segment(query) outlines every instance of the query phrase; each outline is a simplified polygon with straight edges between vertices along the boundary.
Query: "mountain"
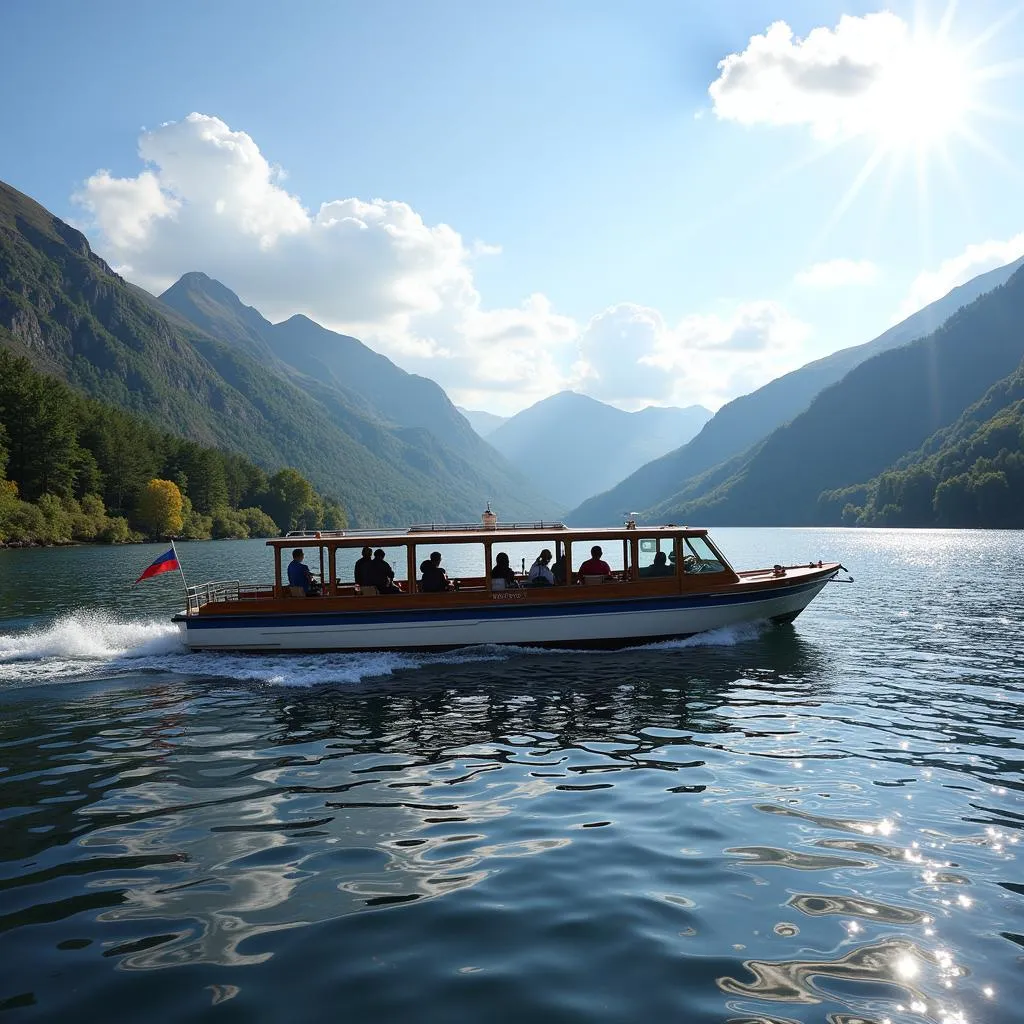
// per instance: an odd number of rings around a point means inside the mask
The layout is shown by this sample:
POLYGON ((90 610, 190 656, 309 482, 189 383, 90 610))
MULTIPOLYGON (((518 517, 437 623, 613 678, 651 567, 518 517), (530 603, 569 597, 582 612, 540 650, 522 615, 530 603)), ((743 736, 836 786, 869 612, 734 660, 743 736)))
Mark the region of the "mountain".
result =
POLYGON ((1005 282, 1024 262, 1024 256, 1013 263, 973 278, 865 344, 841 350, 775 379, 764 386, 723 406, 687 445, 639 469, 606 494, 596 494, 567 515, 567 521, 580 524, 610 521, 624 508, 647 509, 676 495, 688 480, 741 453, 804 410, 813 398, 866 360, 930 334, 959 309, 1005 282))
MULTIPOLYGON (((550 397, 513 416, 490 434, 487 440, 517 468, 539 482, 546 492, 565 507, 572 507, 588 495, 607 488, 649 460, 689 439, 706 422, 711 412, 699 406, 666 409, 650 408, 631 414, 574 392, 564 391, 550 397)), ((612 518, 631 510, 623 507, 612 518)))
POLYGON ((475 519, 489 498, 506 514, 533 518, 545 511, 505 478, 495 456, 452 409, 451 417, 491 458, 475 458, 453 450, 426 428, 394 426, 377 417, 356 397, 287 369, 258 331, 255 311, 215 324, 225 305, 210 291, 204 330, 120 278, 92 251, 83 235, 10 186, 0 183, 0 344, 28 357, 40 371, 62 378, 79 391, 142 416, 156 426, 205 445, 243 454, 269 469, 293 465, 321 491, 341 499, 354 525, 397 525, 413 520, 443 521, 475 519))
POLYGON ((997 383, 976 403, 968 408, 952 425, 933 434, 924 444, 868 483, 823 493, 817 505, 821 521, 872 526, 1024 528, 1024 361, 1008 376, 997 383))
POLYGON ((830 502, 819 504, 821 494, 869 480, 918 447, 939 430, 951 426, 994 385, 1013 374, 1024 357, 1024 272, 1021 268, 1002 285, 957 312, 930 336, 878 355, 860 365, 815 398, 805 411, 751 449, 728 478, 697 498, 673 497, 651 509, 653 517, 686 522, 700 521, 728 525, 808 525, 819 521, 830 502))
POLYGON ((403 370, 355 338, 328 330, 302 314, 274 325, 225 286, 201 273, 188 273, 159 297, 161 302, 192 323, 219 338, 254 352, 264 349, 270 361, 302 376, 305 388, 327 406, 335 409, 335 417, 347 418, 354 412, 383 423, 403 438, 424 447, 447 451, 471 467, 469 478, 505 517, 534 518, 553 502, 539 495, 526 477, 516 472, 475 432, 435 381, 403 370))
POLYGON ((456 405, 457 410, 465 417, 472 427, 480 436, 485 438, 501 425, 506 422, 508 418, 484 411, 467 409, 456 405))

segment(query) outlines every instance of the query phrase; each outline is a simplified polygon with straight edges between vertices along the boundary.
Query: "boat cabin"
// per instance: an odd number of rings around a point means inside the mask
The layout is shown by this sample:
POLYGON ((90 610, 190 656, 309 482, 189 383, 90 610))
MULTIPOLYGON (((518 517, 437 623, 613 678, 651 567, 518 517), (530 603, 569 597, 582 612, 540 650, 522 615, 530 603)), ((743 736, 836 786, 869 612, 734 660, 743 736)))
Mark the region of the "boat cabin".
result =
POLYGON ((684 588, 687 577, 700 576, 704 589, 716 574, 724 584, 739 578, 704 530, 673 526, 638 527, 631 522, 620 528, 571 529, 560 523, 535 523, 489 524, 486 519, 482 524, 418 525, 405 530, 375 531, 352 530, 293 533, 266 541, 274 551, 275 597, 379 597, 377 588, 357 585, 352 570, 362 548, 383 549, 402 595, 422 594, 421 567, 434 551, 441 553, 441 565, 452 584, 448 592, 494 594, 510 590, 641 583, 672 591, 684 588), (295 548, 303 550, 304 560, 319 585, 319 595, 310 595, 288 585, 287 566, 295 548), (553 585, 528 580, 530 566, 544 549, 552 555, 547 564, 555 580, 553 585), (609 574, 580 573, 595 546, 601 549, 600 557, 610 568, 609 574), (494 578, 491 571, 501 553, 506 554, 514 581, 494 578))
POLYGON ((499 524, 489 511, 480 524, 428 524, 401 530, 293 533, 267 541, 274 558, 273 581, 252 585, 226 580, 187 589, 187 610, 175 617, 191 650, 325 650, 444 649, 484 643, 554 646, 616 646, 674 638, 759 618, 790 623, 841 567, 834 563, 735 571, 704 530, 668 525, 639 527, 632 519, 619 528, 578 528, 547 522, 499 524), (301 549, 302 571, 291 570, 297 585, 290 585, 288 569, 296 549, 301 549), (528 567, 540 563, 532 579, 528 567))

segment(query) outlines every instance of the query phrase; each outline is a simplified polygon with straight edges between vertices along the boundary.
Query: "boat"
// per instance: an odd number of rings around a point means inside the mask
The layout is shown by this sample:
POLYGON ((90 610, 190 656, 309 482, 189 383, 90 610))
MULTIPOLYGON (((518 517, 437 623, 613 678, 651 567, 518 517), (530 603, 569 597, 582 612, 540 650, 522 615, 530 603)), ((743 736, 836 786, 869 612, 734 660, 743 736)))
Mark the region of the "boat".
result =
POLYGON ((351 530, 292 533, 266 541, 274 557, 273 583, 248 584, 233 580, 186 587, 186 608, 173 618, 191 651, 325 652, 446 650, 474 645, 509 645, 566 648, 613 648, 671 640, 756 620, 790 624, 844 567, 833 561, 736 571, 705 529, 674 525, 638 526, 634 518, 614 528, 571 528, 559 522, 499 523, 489 507, 478 524, 425 524, 402 530, 351 530), (384 548, 395 567, 398 592, 388 593, 354 582, 351 565, 362 547, 384 548), (430 550, 449 554, 447 564, 470 567, 443 592, 424 592, 416 567, 430 550), (533 558, 543 549, 554 555, 555 585, 528 585, 525 551, 533 558), (317 584, 315 592, 289 585, 285 564, 301 548, 317 584), (497 579, 490 573, 498 553, 512 551, 522 571, 497 579), (580 574, 594 547, 601 548, 607 572, 580 574))

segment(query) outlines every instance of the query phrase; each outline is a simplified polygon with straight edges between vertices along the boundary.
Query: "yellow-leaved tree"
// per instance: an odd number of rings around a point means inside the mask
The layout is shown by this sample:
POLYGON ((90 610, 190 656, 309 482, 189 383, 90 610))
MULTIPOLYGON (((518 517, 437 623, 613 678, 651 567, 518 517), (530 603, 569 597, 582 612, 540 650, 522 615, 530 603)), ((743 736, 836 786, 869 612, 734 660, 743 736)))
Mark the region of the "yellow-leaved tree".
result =
POLYGON ((172 481, 160 479, 151 479, 140 494, 137 511, 138 519, 150 534, 175 536, 181 533, 184 524, 183 513, 183 497, 177 485, 172 481))

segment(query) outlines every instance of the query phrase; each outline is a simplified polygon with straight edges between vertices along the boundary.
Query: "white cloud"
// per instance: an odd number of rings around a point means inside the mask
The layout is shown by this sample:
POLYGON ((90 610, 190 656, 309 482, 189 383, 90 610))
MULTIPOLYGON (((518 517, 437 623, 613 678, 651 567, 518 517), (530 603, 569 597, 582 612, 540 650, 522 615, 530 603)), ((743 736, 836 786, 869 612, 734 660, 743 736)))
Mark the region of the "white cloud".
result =
POLYGON ((985 272, 1010 263, 1024 255, 1024 231, 1006 240, 992 240, 968 245, 961 253, 945 260, 934 270, 920 273, 914 280, 896 318, 899 321, 946 294, 954 288, 985 272))
POLYGON ((77 194, 75 198, 89 210, 98 226, 114 248, 129 249, 145 244, 151 223, 158 218, 174 217, 181 203, 162 190, 158 178, 147 170, 134 179, 113 178, 107 170, 99 170, 89 179, 87 192, 77 194))
POLYGON ((773 301, 740 303, 730 315, 708 314, 686 316, 674 327, 667 325, 658 310, 624 303, 608 309, 592 319, 580 338, 581 362, 576 367, 579 383, 589 394, 634 406, 642 399, 672 404, 700 403, 714 409, 739 393, 753 389, 803 363, 800 347, 810 334, 810 328, 773 301))
POLYGON ((859 16, 843 15, 834 29, 817 27, 801 40, 784 21, 775 22, 761 35, 752 36, 744 52, 731 54, 719 63, 720 76, 708 87, 716 116, 748 125, 807 125, 817 137, 857 134, 874 127, 894 79, 902 80, 902 70, 911 57, 912 40, 908 24, 889 11, 859 16))
MULTIPOLYGON (((233 130, 219 118, 193 113, 181 121, 166 124, 141 136, 138 153, 147 166, 136 177, 116 178, 101 170, 88 179, 74 198, 90 213, 104 255, 128 278, 160 293, 186 271, 199 269, 222 281, 273 320, 303 312, 325 325, 359 336, 411 369, 427 372, 448 387, 478 386, 544 393, 564 383, 564 373, 552 353, 576 337, 576 322, 555 312, 543 296, 532 296, 516 309, 487 310, 473 282, 473 261, 500 251, 481 242, 469 244, 448 224, 428 225, 406 202, 344 198, 325 202, 313 213, 282 187, 283 171, 270 165, 248 133, 233 130)), ((570 350, 561 362, 567 366, 574 356, 570 350)))
POLYGON ((498 247, 465 240, 452 226, 428 223, 404 201, 347 197, 324 202, 314 211, 283 187, 284 173, 265 158, 252 138, 212 116, 193 114, 143 134, 138 149, 145 166, 136 177, 118 178, 101 170, 88 179, 74 198, 88 212, 99 251, 129 279, 159 293, 187 271, 198 270, 217 278, 274 321, 300 312, 333 329, 354 335, 404 367, 437 380, 462 405, 506 413, 570 386, 622 405, 702 403, 713 407, 800 364, 798 346, 808 329, 774 302, 741 303, 731 313, 690 316, 672 327, 657 310, 625 303, 609 307, 583 326, 556 311, 544 294, 530 295, 514 308, 487 308, 474 282, 474 261, 495 255, 498 247))
POLYGON ((869 284, 876 280, 878 273, 877 265, 869 260, 856 260, 841 258, 813 264, 795 275, 795 283, 800 286, 814 288, 831 288, 844 286, 869 284))
POLYGON ((578 386, 599 399, 627 401, 643 399, 662 400, 669 397, 673 388, 673 379, 664 369, 643 361, 647 356, 656 350, 668 331, 658 310, 626 303, 607 308, 592 318, 581 334, 579 343, 580 361, 576 367, 578 386))

